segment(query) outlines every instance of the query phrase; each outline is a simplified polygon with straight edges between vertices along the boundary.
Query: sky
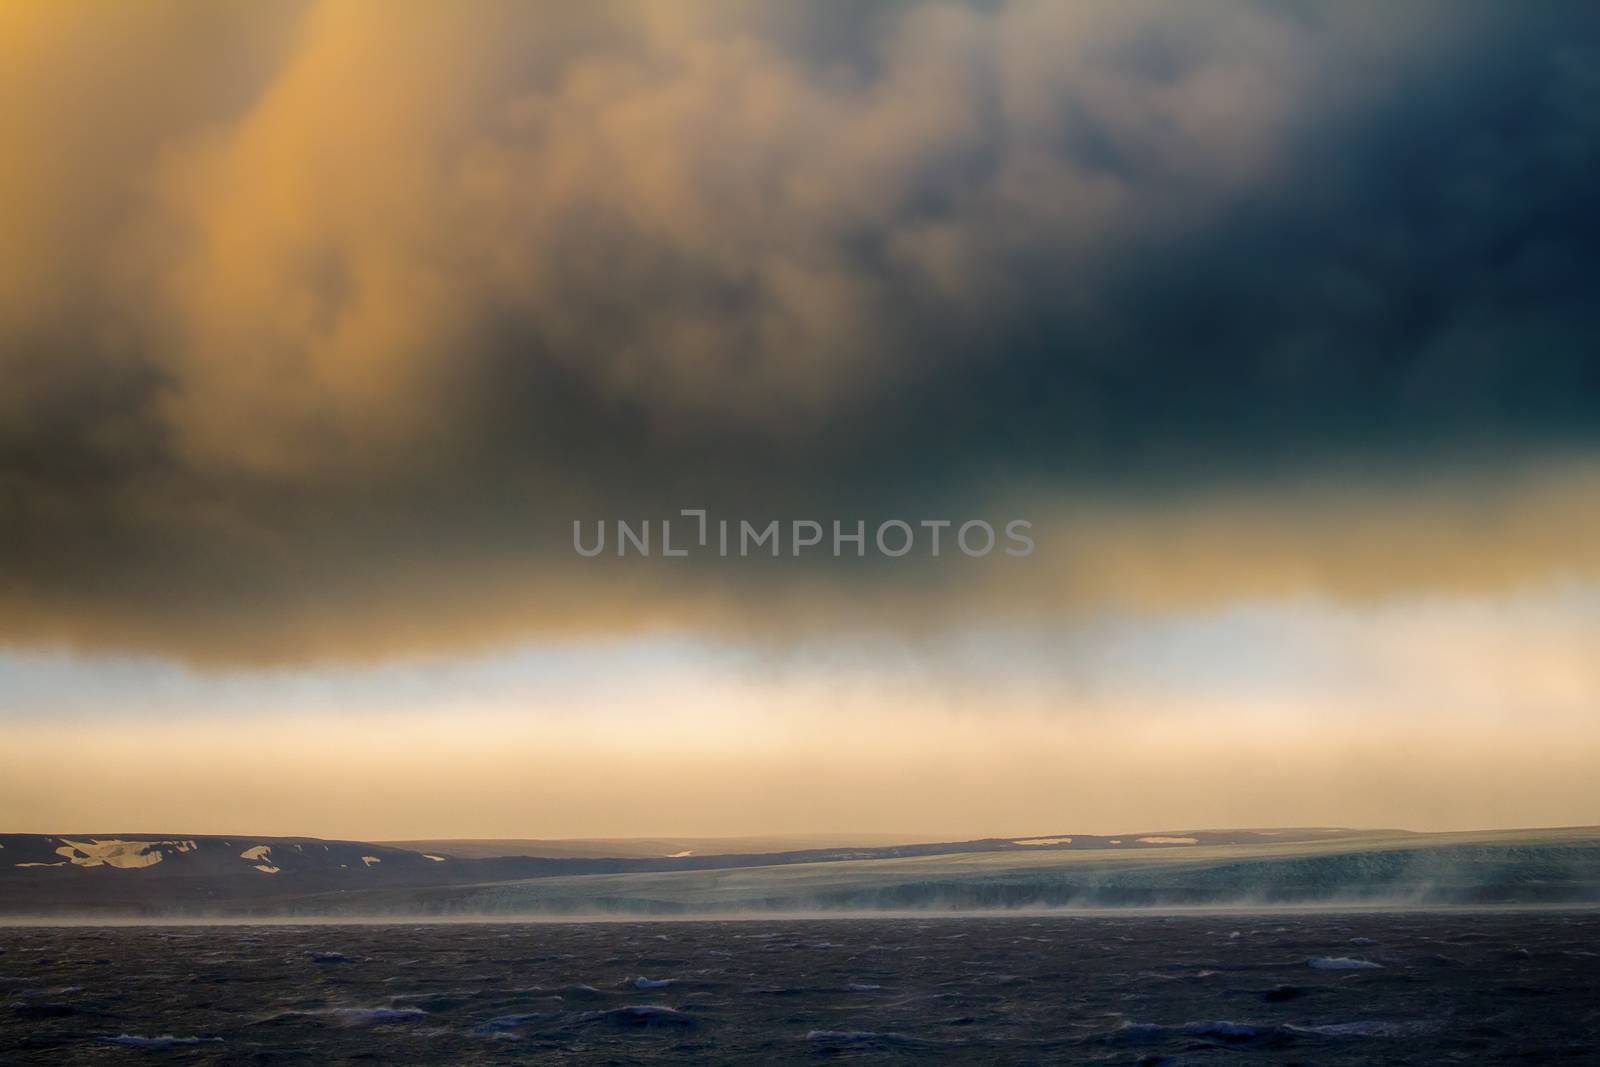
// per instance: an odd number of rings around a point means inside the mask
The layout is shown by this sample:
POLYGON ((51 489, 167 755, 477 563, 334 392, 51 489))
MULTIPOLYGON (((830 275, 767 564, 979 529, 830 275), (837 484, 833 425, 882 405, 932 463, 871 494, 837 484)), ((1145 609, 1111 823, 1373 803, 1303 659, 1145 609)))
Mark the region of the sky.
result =
POLYGON ((1466 828, 1600 823, 1600 412, 1599 25, 1583 3, 1017 2, 390 5, 371 0, 280 2, 18 0, 0 7, 0 635, 0 829, 21 832, 244 832, 376 838, 866 833, 968 836, 1288 825, 1466 828), (731 520, 865 524, 867 552, 584 558, 573 525, 687 521, 684 508, 731 520), (1029 522, 1029 555, 872 551, 880 522, 1029 522))

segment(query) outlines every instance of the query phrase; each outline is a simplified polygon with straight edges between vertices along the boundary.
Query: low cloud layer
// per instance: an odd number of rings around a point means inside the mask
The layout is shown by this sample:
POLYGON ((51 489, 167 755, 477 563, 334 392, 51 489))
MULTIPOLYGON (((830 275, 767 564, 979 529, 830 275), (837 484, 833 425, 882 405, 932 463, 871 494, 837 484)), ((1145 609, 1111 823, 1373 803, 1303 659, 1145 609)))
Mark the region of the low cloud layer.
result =
POLYGON ((1472 606, 1414 601, 1355 611, 1282 606, 1100 628, 1085 640, 1033 631, 1026 640, 942 642, 930 662, 842 640, 770 667, 689 645, 524 650, 498 658, 249 674, 194 674, 169 665, 0 656, 0 683, 9 684, 20 713, 0 730, 0 824, 8 830, 117 830, 135 811, 142 825, 186 832, 314 834, 338 838, 615 836, 813 832, 830 828, 945 838, 1176 831, 1208 826, 1355 825, 1442 829, 1593 824, 1600 819, 1600 723, 1592 712, 1600 678, 1593 638, 1600 598, 1593 593, 1518 596, 1472 606))
POLYGON ((779 616, 874 624, 1131 602, 1154 608, 1297 591, 1367 597, 1595 574, 1593 432, 1600 409, 1591 277, 1600 225, 1591 194, 1600 161, 1600 34, 1584 4, 1034 4, 582 5, 565 11, 483 1, 407 10, 361 1, 242 6, 160 0, 111 12, 90 3, 17 3, 0 12, 0 243, 0 504, 0 641, 139 649, 220 662, 373 655, 544 634, 666 625, 741 631, 779 616), (571 519, 659 517, 686 505, 754 518, 1034 517, 1046 534, 1029 573, 966 569, 914 581, 879 569, 588 568, 569 551, 571 519))

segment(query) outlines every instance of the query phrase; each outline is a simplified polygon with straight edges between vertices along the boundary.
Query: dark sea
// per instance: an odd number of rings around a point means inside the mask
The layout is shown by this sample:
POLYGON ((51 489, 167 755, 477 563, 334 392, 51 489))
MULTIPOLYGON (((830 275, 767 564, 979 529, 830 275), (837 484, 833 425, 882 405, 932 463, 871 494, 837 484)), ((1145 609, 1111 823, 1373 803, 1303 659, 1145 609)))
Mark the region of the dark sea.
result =
POLYGON ((459 1064, 514 1062, 887 1062, 1185 1064, 1281 1063, 1362 1064, 1600 1063, 1600 913, 1371 913, 1070 916, 412 925, 0 927, 0 1063, 459 1064))

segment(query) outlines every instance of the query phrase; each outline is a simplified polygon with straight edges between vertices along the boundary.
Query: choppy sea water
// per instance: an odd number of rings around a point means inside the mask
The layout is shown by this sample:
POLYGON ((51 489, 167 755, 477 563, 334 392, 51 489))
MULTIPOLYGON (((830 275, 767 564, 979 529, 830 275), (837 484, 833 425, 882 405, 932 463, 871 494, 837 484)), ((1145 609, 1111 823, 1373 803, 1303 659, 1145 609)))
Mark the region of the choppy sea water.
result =
POLYGON ((1250 914, 421 925, 0 928, 0 1063, 483 1063, 557 1060, 628 1063, 850 1060, 1003 1063, 1385 1063, 1600 1062, 1600 914, 1544 913, 1250 914))

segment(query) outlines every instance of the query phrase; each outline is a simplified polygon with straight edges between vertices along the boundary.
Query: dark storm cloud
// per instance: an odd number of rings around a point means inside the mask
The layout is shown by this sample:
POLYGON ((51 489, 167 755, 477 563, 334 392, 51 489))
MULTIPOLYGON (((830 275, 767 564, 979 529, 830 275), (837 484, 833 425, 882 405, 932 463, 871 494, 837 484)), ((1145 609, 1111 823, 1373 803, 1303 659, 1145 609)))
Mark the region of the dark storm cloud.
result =
POLYGON ((599 6, 579 13, 484 2, 405 12, 375 3, 306 4, 256 16, 196 3, 148 4, 108 20, 93 4, 15 5, 2 16, 0 119, 9 136, 0 236, 14 253, 0 270, 1 625, 6 640, 140 647, 209 659, 365 654, 549 632, 647 625, 745 626, 782 592, 794 615, 923 616, 947 581, 959 605, 1046 610, 1118 590, 1080 577, 974 592, 972 575, 869 583, 821 575, 579 568, 568 547, 571 518, 659 516, 692 505, 753 518, 1035 514, 1060 520, 1052 566, 1104 564, 1107 543, 1144 547, 1103 572, 1203 599, 1300 585, 1325 592, 1445 586, 1512 582, 1594 563, 1566 530, 1597 514, 1585 457, 1600 419, 1593 194, 1600 142, 1600 35, 1584 4, 1019 4, 599 6), (1388 532, 1409 565, 1382 566, 1259 502, 1308 480, 1344 487, 1318 499, 1358 503, 1330 520, 1388 532))

